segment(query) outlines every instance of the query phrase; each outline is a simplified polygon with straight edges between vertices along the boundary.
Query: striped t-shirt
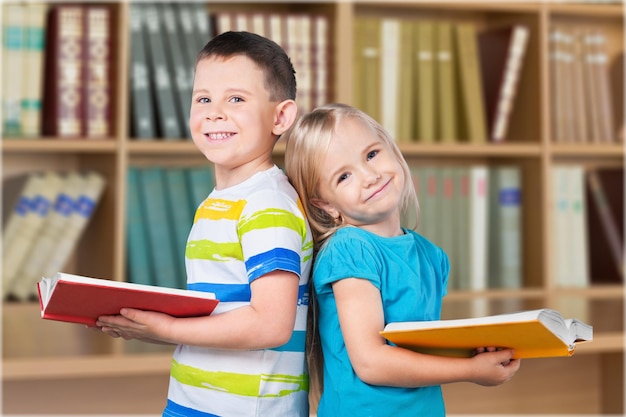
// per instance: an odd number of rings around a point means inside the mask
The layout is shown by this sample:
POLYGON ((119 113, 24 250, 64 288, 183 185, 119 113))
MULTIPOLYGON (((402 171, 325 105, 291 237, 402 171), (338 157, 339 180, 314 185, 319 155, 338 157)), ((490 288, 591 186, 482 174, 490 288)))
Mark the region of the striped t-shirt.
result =
POLYGON ((186 247, 187 280, 189 289, 214 292, 220 302, 213 315, 250 304, 250 282, 274 270, 285 270, 298 274, 300 287, 296 321, 290 342, 276 348, 244 351, 211 349, 182 345, 178 346, 173 356, 167 405, 162 415, 171 417, 190 416, 308 416, 308 377, 305 364, 305 335, 308 304, 308 283, 311 267, 313 245, 310 230, 297 194, 281 170, 277 166, 256 174, 241 184, 222 190, 214 190, 198 208, 186 247))

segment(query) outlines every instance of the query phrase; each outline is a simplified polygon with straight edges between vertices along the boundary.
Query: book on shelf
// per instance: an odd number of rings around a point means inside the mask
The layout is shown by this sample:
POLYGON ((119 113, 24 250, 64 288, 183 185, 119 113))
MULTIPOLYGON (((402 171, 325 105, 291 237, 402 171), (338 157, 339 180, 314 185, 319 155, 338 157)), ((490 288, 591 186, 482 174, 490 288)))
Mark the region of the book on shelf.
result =
POLYGON ((476 28, 472 23, 460 23, 455 26, 455 36, 457 55, 457 70, 459 83, 461 111, 462 139, 471 143, 486 143, 487 137, 485 106, 483 96, 483 85, 481 75, 481 64, 478 52, 478 44, 476 28))
POLYGON ((321 106, 327 103, 329 99, 329 61, 330 63, 329 36, 330 30, 328 16, 320 14, 312 16, 313 32, 313 41, 312 66, 314 77, 312 95, 312 104, 314 108, 321 106))
POLYGON ((489 247, 488 264, 489 288, 503 288, 516 289, 522 287, 522 236, 523 230, 522 226, 521 191, 521 173, 518 166, 497 166, 490 169, 489 203, 489 247))
POLYGON ((30 250, 35 242, 55 199, 59 192, 62 185, 62 180, 60 176, 52 171, 43 173, 34 173, 26 184, 18 202, 9 219, 6 227, 12 229, 7 234, 11 241, 3 240, 3 248, 2 277, 3 295, 7 296, 14 280, 18 278, 19 271, 23 263, 28 261, 30 250), (18 226, 12 226, 13 222, 18 226))
POLYGON ((157 284, 153 281, 152 264, 152 254, 150 250, 149 239, 147 228, 148 225, 144 221, 146 209, 141 194, 141 189, 139 168, 135 166, 129 166, 127 170, 127 188, 126 213, 127 217, 126 226, 127 260, 127 281, 139 284, 150 285, 157 284))
POLYGON ((140 196, 146 209, 144 213, 148 239, 147 244, 150 249, 153 264, 152 273, 155 284, 163 287, 182 288, 186 287, 186 276, 182 276, 176 265, 173 232, 173 225, 170 221, 171 214, 169 213, 170 207, 167 202, 166 185, 164 177, 164 168, 160 166, 152 166, 139 169, 140 189, 140 196))
POLYGON ((193 83, 193 77, 189 76, 188 60, 184 52, 183 45, 186 40, 183 37, 183 32, 179 25, 176 16, 176 11, 173 4, 169 3, 160 3, 158 7, 159 16, 163 26, 162 31, 168 59, 168 67, 172 82, 173 89, 175 97, 175 108, 179 123, 183 130, 186 134, 182 136, 191 137, 186 129, 191 104, 193 83))
MULTIPOLYGON (((415 28, 414 31, 414 43, 415 47, 414 58, 415 81, 414 83, 415 93, 416 140, 421 143, 433 143, 435 140, 435 72, 435 24, 431 21, 420 21, 414 21, 415 28)), ((406 88, 403 85, 399 88, 406 88)))
POLYGON ((156 123, 152 85, 152 73, 149 69, 149 65, 147 53, 147 45, 143 31, 144 9, 142 4, 132 3, 130 6, 129 18, 130 24, 130 50, 129 63, 130 69, 129 73, 131 94, 130 93, 131 109, 131 133, 133 137, 139 140, 154 140, 156 137, 156 123))
POLYGON ((176 317, 190 317, 203 316, 211 314, 219 302, 213 293, 169 288, 87 277, 60 272, 50 277, 43 277, 37 284, 42 319, 53 320, 94 326, 98 317, 104 315, 117 315, 122 308, 131 308, 161 312, 176 317))
POLYGON ((3 134, 9 136, 21 136, 21 111, 23 68, 23 53, 25 41, 25 24, 26 20, 25 7, 21 4, 3 3, 2 8, 3 43, 2 56, 2 108, 3 134))
POLYGON ((473 356, 475 349, 483 347, 509 348, 514 349, 514 359, 527 358, 566 357, 572 356, 578 343, 593 341, 593 326, 574 318, 566 319, 558 311, 550 309, 540 309, 512 313, 461 319, 388 323, 381 333, 388 341, 402 347, 424 353, 447 356, 468 357, 473 356))
POLYGON ((398 85, 397 94, 395 94, 397 112, 396 117, 397 132, 393 139, 399 143, 406 143, 411 142, 415 139, 414 128, 415 112, 414 99, 414 41, 413 26, 412 21, 400 20, 398 52, 398 85))
POLYGON ((613 143, 617 141, 615 137, 616 131, 613 118, 613 107, 611 93, 611 84, 609 78, 609 70, 608 55, 606 49, 606 35, 602 29, 594 26, 586 29, 582 34, 583 39, 584 73, 586 78, 587 94, 586 100, 592 105, 588 106, 588 110, 591 114, 591 127, 592 137, 591 141, 595 143, 613 143))
POLYGON ((513 111, 517 92, 518 84, 522 69, 530 32, 529 28, 520 24, 514 24, 481 31, 478 35, 478 39, 481 73, 489 139, 493 142, 501 142, 506 140, 508 131, 509 120, 513 111))
POLYGON ((354 104, 376 120, 381 121, 381 78, 381 23, 379 18, 373 17, 364 17, 356 16, 354 24, 355 40, 354 55, 354 62, 355 68, 360 68, 355 73, 353 79, 354 104))
POLYGON ((589 141, 590 133, 588 115, 590 102, 589 104, 585 96, 584 51, 580 28, 573 28, 572 33, 572 44, 570 49, 571 61, 570 65, 571 77, 570 93, 572 100, 571 106, 572 110, 572 115, 571 142, 576 143, 585 143, 589 141))
POLYGON ((490 184, 490 171, 486 165, 474 165, 469 168, 469 173, 468 177, 469 181, 469 210, 466 218, 469 223, 469 227, 467 244, 469 249, 468 281, 469 289, 476 290, 485 290, 488 286, 488 257, 490 218, 488 199, 490 184))
POLYGON ((593 242, 589 247, 590 280, 594 283, 624 283, 624 172, 622 167, 597 167, 588 170, 586 176, 586 186, 585 194, 587 210, 586 222, 589 242, 593 242))
POLYGON ((36 256, 29 257, 28 262, 22 262, 8 290, 11 297, 22 301, 28 300, 32 293, 36 297, 34 284, 40 279, 45 263, 57 244, 59 237, 65 232, 71 213, 80 193, 83 184, 81 176, 77 172, 72 172, 61 178, 62 184, 53 204, 29 250, 36 256))
POLYGON ((85 137, 92 139, 110 138, 112 131, 112 77, 112 69, 111 63, 113 50, 112 45, 113 34, 112 21, 112 9, 108 6, 90 6, 85 9, 84 61, 83 65, 84 77, 83 103, 84 107, 84 120, 83 133, 85 137))
POLYGON ((584 197, 584 168, 579 165, 559 165, 553 167, 551 173, 552 193, 553 197, 551 206, 552 214, 552 251, 555 255, 552 261, 553 265, 552 272, 555 281, 559 286, 578 287, 583 288, 589 285, 589 264, 587 228, 585 219, 587 207, 584 197))
POLYGON ((183 127, 180 122, 174 88, 174 75, 170 70, 169 56, 166 52, 165 34, 163 32, 163 23, 159 13, 157 4, 145 3, 141 4, 144 18, 142 22, 147 42, 148 69, 151 73, 152 89, 155 95, 157 130, 158 136, 169 141, 176 141, 183 137, 183 127))
POLYGON ((395 140, 398 136, 398 115, 400 108, 398 105, 398 97, 400 89, 400 50, 401 28, 400 20, 392 18, 381 18, 380 23, 380 89, 381 102, 380 105, 380 123, 395 140))
POLYGON ((551 117, 550 122, 552 129, 552 141, 556 143, 565 143, 572 137, 573 101, 570 96, 572 91, 568 84, 568 80, 570 80, 572 57, 571 47, 572 37, 569 33, 567 27, 560 25, 552 25, 549 35, 549 53, 551 96, 551 117))
MULTIPOLYGON (((22 68, 14 61, 10 64, 22 71, 21 128, 21 137, 36 137, 41 134, 42 100, 43 91, 44 49, 46 28, 45 24, 48 7, 45 3, 33 3, 25 3, 26 22, 23 60, 24 64, 22 68)), ((17 84, 17 78, 12 81, 17 84)))
POLYGON ((458 106, 456 93, 457 89, 457 80, 455 76, 456 62, 456 57, 454 53, 453 30, 451 22, 437 22, 435 25, 435 53, 434 60, 436 79, 435 89, 436 105, 436 129, 438 141, 444 143, 453 143, 457 140, 458 136, 457 126, 458 120, 457 110, 458 106))
POLYGON ((82 68, 83 64, 84 7, 80 5, 57 5, 50 10, 47 26, 48 33, 46 42, 45 71, 45 88, 43 106, 43 134, 66 138, 79 138, 82 132, 83 110, 83 72, 82 68))

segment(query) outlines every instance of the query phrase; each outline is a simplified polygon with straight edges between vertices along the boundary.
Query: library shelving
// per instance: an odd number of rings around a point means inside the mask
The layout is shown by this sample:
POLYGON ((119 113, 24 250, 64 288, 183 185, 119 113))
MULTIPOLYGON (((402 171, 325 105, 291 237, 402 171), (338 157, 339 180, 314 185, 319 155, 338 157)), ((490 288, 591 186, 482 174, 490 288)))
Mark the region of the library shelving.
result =
MULTIPOLYGON (((617 59, 624 49, 623 7, 622 3, 544 2, 442 2, 404 1, 381 2, 356 0, 317 2, 208 2, 204 5, 210 15, 229 12, 322 15, 328 19, 328 100, 357 105, 353 79, 362 69, 353 57, 360 40, 355 28, 357 20, 363 17, 382 17, 472 24, 479 30, 520 22, 531 30, 505 143, 400 143, 401 149, 411 165, 459 166, 477 164, 492 166, 508 164, 519 166, 523 185, 521 261, 523 269, 521 288, 511 289, 451 290, 444 301, 443 318, 455 318, 533 308, 557 308, 564 316, 577 317, 594 325, 594 342, 580 345, 574 357, 523 361, 521 369, 514 379, 494 389, 465 384, 452 384, 443 388, 449 414, 623 414, 624 283, 592 283, 581 287, 562 285, 553 274, 556 255, 554 250, 552 168, 563 165, 623 167, 623 143, 556 143, 554 129, 550 44, 551 27, 558 25, 603 27, 609 60, 617 59)), ((83 413, 160 414, 165 398, 172 349, 113 339, 80 326, 40 320, 37 302, 2 302, 3 414, 83 413)), ((95 170, 107 178, 107 188, 67 267, 66 272, 117 280, 127 280, 126 213, 126 175, 130 165, 193 166, 207 164, 189 140, 138 140, 132 135, 130 60, 132 56, 129 27, 132 2, 106 3, 113 10, 115 47, 111 54, 113 130, 106 139, 79 138, 71 140, 46 135, 27 139, 6 135, 2 136, 2 178, 43 170, 95 170)), ((612 73, 612 98, 616 106, 622 106, 623 73, 612 73)), ((274 151, 278 162, 282 161, 285 147, 280 142, 274 151)))

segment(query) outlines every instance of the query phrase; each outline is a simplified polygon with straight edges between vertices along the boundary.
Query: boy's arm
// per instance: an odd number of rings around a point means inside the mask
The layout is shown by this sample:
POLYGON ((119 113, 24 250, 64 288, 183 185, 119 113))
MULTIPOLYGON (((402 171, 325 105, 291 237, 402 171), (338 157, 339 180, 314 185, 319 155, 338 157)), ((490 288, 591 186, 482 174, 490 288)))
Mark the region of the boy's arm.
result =
POLYGON ((464 381, 485 385, 498 385, 511 378, 519 367, 519 360, 510 361, 512 354, 511 350, 483 353, 470 358, 453 358, 421 354, 402 348, 388 345, 378 332, 384 328, 384 314, 379 290, 368 281, 363 279, 350 278, 334 282, 333 287, 341 328, 350 360, 358 376, 368 384, 408 387, 425 386, 464 381))
POLYGON ((178 344, 183 344, 216 348, 249 350, 275 347, 285 344, 291 337, 295 321, 298 298, 299 278, 295 273, 277 270, 267 274, 253 281, 251 285, 251 304, 220 314, 194 318, 176 318, 160 313, 129 309, 123 309, 120 316, 101 316, 97 324, 107 334, 118 335, 126 339, 147 339, 178 344))

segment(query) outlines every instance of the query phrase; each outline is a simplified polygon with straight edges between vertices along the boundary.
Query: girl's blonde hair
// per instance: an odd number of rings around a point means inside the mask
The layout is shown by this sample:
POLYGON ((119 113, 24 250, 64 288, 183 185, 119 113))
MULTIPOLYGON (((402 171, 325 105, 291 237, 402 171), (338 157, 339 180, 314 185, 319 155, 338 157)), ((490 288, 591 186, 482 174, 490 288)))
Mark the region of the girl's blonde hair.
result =
POLYGON ((342 225, 336 223, 335 219, 323 210, 311 204, 311 200, 320 198, 318 187, 321 171, 320 161, 325 158, 337 126, 344 120, 349 119, 362 123, 372 129, 383 142, 389 146, 402 168, 405 178, 402 201, 400 211, 408 210, 411 206, 418 212, 417 198, 411 177, 410 169, 398 146, 385 129, 376 121, 364 112, 354 107, 338 103, 334 103, 317 108, 313 111, 300 117, 285 136, 286 140, 285 165, 287 175, 303 202, 306 213, 314 235, 317 248, 342 225))

